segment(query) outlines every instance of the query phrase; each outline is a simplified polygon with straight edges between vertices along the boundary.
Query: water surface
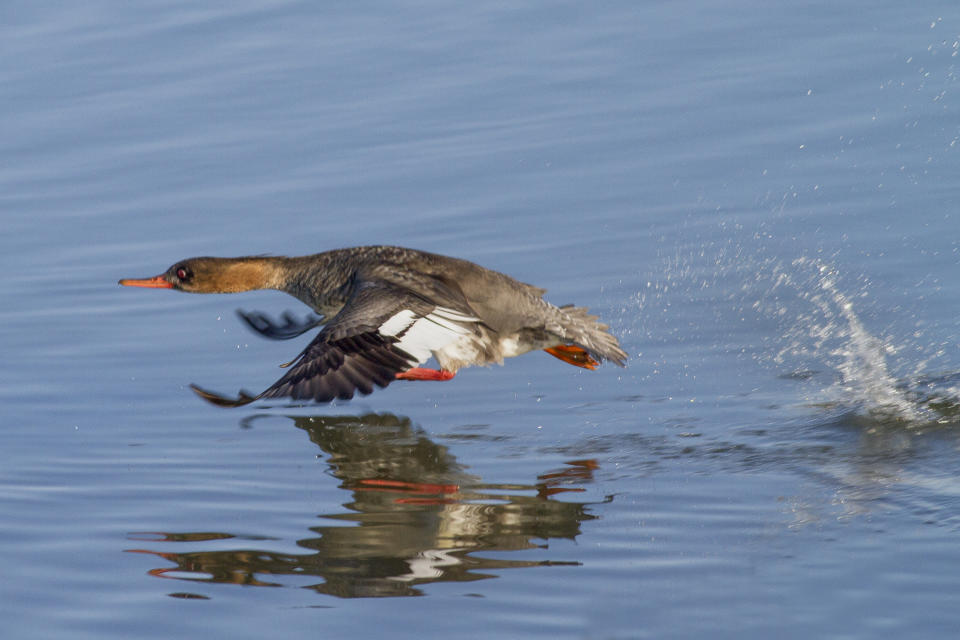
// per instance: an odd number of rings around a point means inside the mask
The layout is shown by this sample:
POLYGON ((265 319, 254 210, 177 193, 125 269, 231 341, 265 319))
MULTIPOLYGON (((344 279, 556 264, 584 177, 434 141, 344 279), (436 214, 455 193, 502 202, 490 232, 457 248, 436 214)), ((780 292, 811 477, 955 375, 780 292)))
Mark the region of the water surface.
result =
POLYGON ((960 366, 958 347, 958 62, 960 15, 951 3, 809 3, 791 8, 741 0, 735 3, 562 3, 463 7, 434 3, 381 7, 273 3, 9 5, 0 21, 2 255, 0 487, 1 613, 12 636, 58 638, 282 635, 597 638, 733 637, 953 637, 957 628, 960 366), (243 329, 233 310, 306 311, 277 291, 204 297, 116 287, 117 278, 150 276, 191 255, 301 254, 373 242, 397 244, 465 257, 548 289, 551 302, 587 305, 608 321, 630 355, 629 367, 582 371, 535 353, 493 368, 464 370, 448 383, 399 383, 366 398, 320 406, 269 402, 228 411, 203 404, 186 387, 191 382, 227 393, 266 388, 310 337, 284 343, 263 341, 243 329))

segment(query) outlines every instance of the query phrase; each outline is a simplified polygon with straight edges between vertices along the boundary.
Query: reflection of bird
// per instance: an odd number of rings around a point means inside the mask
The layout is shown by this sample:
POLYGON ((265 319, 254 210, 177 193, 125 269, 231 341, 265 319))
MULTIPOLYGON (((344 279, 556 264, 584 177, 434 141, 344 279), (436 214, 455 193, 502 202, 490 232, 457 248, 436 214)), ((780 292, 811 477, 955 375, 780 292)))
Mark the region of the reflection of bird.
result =
POLYGON ((502 363, 503 359, 539 349, 575 366, 593 369, 606 358, 623 367, 627 355, 605 326, 581 307, 557 307, 541 299, 545 291, 464 260, 399 247, 371 246, 336 250, 303 257, 192 258, 177 263, 154 278, 119 280, 121 285, 173 289, 197 293, 228 293, 259 289, 277 289, 293 295, 322 315, 300 324, 287 314, 282 325, 257 313, 241 315, 253 329, 266 336, 279 339, 291 338, 323 323, 321 331, 293 362, 284 377, 255 397, 243 392, 235 400, 192 387, 201 397, 221 406, 239 406, 261 398, 288 396, 322 402, 352 398, 355 392, 366 394, 395 380, 449 380, 460 367, 502 363), (441 370, 420 368, 432 355, 440 363, 441 370))
MULTIPOLYGON (((591 482, 598 463, 593 459, 567 461, 564 469, 553 469, 538 475, 535 483, 492 483, 468 472, 447 447, 432 440, 407 418, 382 413, 357 416, 295 416, 293 420, 323 452, 327 468, 318 478, 321 486, 334 477, 343 493, 335 501, 343 505, 323 515, 304 538, 296 528, 296 553, 272 536, 250 531, 243 535, 218 531, 136 533, 131 538, 150 542, 153 547, 128 550, 161 557, 175 566, 150 569, 150 575, 198 583, 227 583, 257 586, 296 584, 342 598, 422 595, 421 585, 438 582, 468 582, 500 576, 502 569, 581 564, 575 559, 557 560, 544 557, 551 539, 575 540, 581 533, 581 524, 597 517, 589 512, 596 503, 553 499, 555 493, 580 491, 591 482), (528 550, 522 557, 510 557, 509 551, 528 550), (213 549, 206 543, 219 540, 213 549)), ((263 415, 247 417, 242 423, 251 427, 263 415)), ((197 593, 179 593, 177 597, 207 597, 197 593)))

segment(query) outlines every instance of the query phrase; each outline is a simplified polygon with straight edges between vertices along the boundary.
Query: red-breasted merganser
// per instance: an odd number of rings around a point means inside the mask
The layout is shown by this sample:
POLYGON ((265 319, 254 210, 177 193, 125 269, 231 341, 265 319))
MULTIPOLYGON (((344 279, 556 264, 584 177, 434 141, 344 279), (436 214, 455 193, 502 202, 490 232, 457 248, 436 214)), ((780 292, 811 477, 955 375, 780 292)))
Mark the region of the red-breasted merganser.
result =
POLYGON ((605 358, 623 367, 627 356, 605 326, 582 307, 557 307, 541 298, 546 291, 461 259, 399 247, 371 246, 335 250, 303 257, 197 257, 177 262, 161 275, 145 279, 121 279, 119 285, 173 289, 195 293, 231 293, 259 289, 276 289, 295 296, 320 315, 301 322, 285 313, 283 325, 262 314, 237 311, 252 329, 269 338, 288 339, 322 324, 320 332, 298 356, 285 366, 290 368, 277 382, 255 397, 243 391, 234 400, 190 385, 199 396, 219 406, 240 406, 261 398, 285 397, 321 402, 352 398, 356 392, 365 395, 396 380, 450 380, 462 366, 502 364, 502 359, 541 349, 570 364, 592 370, 605 358), (440 370, 417 367, 433 357, 439 362, 440 370))

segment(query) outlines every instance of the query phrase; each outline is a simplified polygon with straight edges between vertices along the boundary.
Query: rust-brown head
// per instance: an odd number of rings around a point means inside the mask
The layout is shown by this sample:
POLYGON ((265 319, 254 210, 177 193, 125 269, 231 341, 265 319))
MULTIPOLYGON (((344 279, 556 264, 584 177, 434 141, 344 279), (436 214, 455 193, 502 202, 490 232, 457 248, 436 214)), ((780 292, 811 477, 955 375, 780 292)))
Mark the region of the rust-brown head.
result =
POLYGON ((152 278, 119 280, 119 285, 152 288, 166 288, 195 293, 232 293, 274 287, 275 271, 272 267, 270 258, 259 257, 226 258, 206 257, 196 257, 177 262, 163 273, 152 278))

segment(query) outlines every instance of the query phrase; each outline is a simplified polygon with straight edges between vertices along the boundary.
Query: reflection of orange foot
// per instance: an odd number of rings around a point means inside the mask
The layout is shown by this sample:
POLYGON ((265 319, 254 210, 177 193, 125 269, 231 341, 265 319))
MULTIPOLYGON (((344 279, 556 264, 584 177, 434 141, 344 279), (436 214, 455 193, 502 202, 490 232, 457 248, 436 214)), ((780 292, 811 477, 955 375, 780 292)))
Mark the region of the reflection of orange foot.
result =
POLYGON ((538 497, 545 498, 562 492, 582 492, 586 490, 580 488, 559 486, 564 484, 588 482, 593 481, 593 471, 599 468, 596 459, 583 459, 564 462, 568 468, 551 471, 538 475, 538 497))
POLYGON ((446 381, 451 379, 455 376, 454 372, 443 370, 438 370, 426 368, 415 367, 403 372, 395 374, 396 379, 407 380, 425 380, 446 381))
POLYGON ((592 358, 587 351, 580 347, 572 345, 558 345, 544 349, 544 351, 557 358, 572 365, 593 370, 599 366, 599 362, 592 358))
POLYGON ((375 490, 430 494, 434 494, 455 493, 459 490, 459 486, 454 484, 443 484, 421 483, 392 480, 382 479, 362 479, 358 481, 359 487, 355 487, 354 490, 375 490))
POLYGON ((454 494, 459 492, 459 485, 448 485, 400 481, 381 479, 360 479, 357 487, 353 487, 353 491, 372 491, 389 492, 405 494, 421 494, 425 497, 417 496, 399 497, 395 498, 394 502, 400 504, 420 504, 424 505, 443 504, 453 504, 458 501, 454 498, 439 497, 445 494, 454 494), (437 497, 426 497, 432 495, 437 497))
POLYGON ((593 478, 593 471, 599 468, 599 466, 595 459, 583 459, 563 462, 569 467, 562 469, 549 471, 542 474, 538 475, 538 479, 548 482, 567 480, 572 480, 591 481, 593 478))

